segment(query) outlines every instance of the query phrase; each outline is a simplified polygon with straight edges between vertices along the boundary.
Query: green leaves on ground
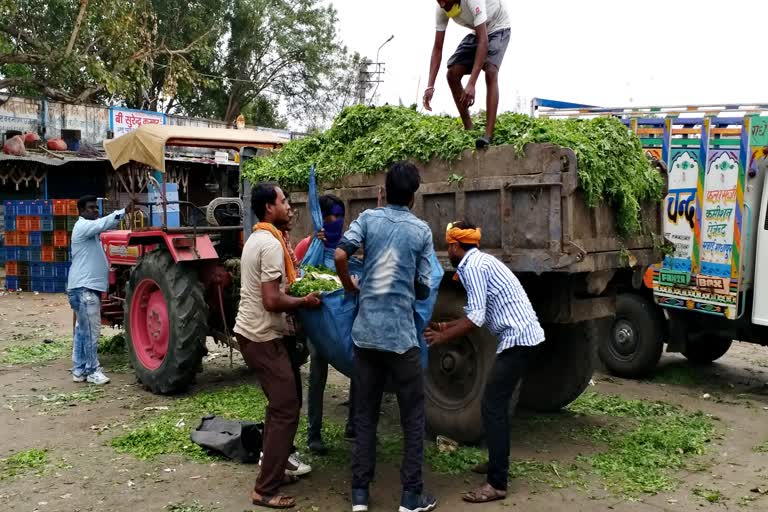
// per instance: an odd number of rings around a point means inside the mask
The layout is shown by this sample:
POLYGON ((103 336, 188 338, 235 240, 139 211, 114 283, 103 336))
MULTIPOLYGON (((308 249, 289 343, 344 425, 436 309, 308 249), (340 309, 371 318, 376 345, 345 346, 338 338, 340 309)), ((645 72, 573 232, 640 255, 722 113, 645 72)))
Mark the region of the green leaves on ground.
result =
POLYGON ((49 461, 48 455, 46 450, 34 449, 30 449, 19 453, 4 459, 0 459, 0 480, 35 472, 39 474, 44 470, 49 461))
MULTIPOLYGON (((310 167, 316 162, 318 179, 325 182, 334 182, 353 173, 374 174, 383 170, 394 161, 408 159, 425 162, 435 159, 454 161, 466 150, 474 147, 474 139, 484 131, 484 119, 477 118, 474 131, 465 131, 458 119, 444 116, 427 116, 405 107, 386 106, 378 107, 355 106, 347 108, 338 116, 329 131, 290 142, 279 152, 269 157, 253 159, 243 165, 243 174, 252 181, 273 180, 285 186, 307 187, 310 167)), ((494 139, 494 145, 510 144, 522 156, 527 143, 549 143, 572 149, 578 157, 578 173, 590 208, 607 201, 617 212, 617 227, 622 235, 640 232, 640 203, 661 198, 663 180, 644 155, 639 139, 617 119, 607 118, 558 120, 545 118, 533 118, 522 114, 504 113, 499 116, 494 139)))
POLYGON ((70 349, 72 345, 61 341, 55 341, 52 343, 40 343, 32 345, 10 345, 0 350, 0 364, 13 365, 21 365, 28 364, 43 363, 55 360, 65 355, 70 349))

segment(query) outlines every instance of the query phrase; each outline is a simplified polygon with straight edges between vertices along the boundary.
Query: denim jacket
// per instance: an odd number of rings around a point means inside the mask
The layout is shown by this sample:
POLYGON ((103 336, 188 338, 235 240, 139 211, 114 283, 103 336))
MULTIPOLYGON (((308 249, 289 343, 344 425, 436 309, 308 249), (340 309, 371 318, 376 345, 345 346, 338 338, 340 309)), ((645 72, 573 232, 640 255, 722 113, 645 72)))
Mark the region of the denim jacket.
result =
POLYGON ((389 206, 364 211, 350 226, 339 245, 352 253, 363 245, 365 253, 363 273, 360 283, 359 308, 352 330, 353 342, 360 348, 388 351, 401 354, 419 345, 413 310, 416 297, 415 284, 431 287, 431 257, 434 252, 431 232, 427 224, 413 215, 407 207, 389 206))

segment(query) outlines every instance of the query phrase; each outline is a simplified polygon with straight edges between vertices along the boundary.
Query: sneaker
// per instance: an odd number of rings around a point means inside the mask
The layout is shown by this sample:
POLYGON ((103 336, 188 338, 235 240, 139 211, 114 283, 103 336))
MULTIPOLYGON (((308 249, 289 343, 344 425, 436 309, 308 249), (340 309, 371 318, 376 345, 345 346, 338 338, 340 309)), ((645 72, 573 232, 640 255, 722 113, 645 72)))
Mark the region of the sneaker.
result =
POLYGON ((476 139, 476 149, 480 150, 488 148, 491 145, 492 141, 489 137, 485 136, 476 139))
POLYGON ((352 496, 352 512, 368 512, 369 492, 367 489, 352 489, 351 498, 352 496))
MULTIPOLYGON (((312 470, 311 466, 302 462, 298 452, 290 454, 285 470, 285 474, 295 476, 302 476, 311 472, 312 470)), ((263 452, 260 452, 259 465, 260 467, 262 465, 263 457, 263 452)))
POLYGON ((434 497, 425 493, 418 493, 403 491, 401 499, 401 503, 399 508, 399 512, 427 512, 435 509, 437 503, 434 497))
POLYGON ((88 383, 96 385, 103 385, 109 383, 110 379, 100 370, 96 370, 96 371, 88 375, 86 379, 88 383))
POLYGON ((72 378, 73 382, 78 383, 82 383, 86 381, 86 376, 82 375, 72 374, 72 378))

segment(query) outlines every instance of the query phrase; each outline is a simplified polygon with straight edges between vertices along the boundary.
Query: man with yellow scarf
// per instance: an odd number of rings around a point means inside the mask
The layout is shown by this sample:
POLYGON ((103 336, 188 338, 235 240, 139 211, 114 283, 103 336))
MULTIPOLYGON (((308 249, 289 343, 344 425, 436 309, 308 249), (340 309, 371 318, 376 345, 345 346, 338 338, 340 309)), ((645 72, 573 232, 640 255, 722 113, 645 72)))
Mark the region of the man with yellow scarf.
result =
POLYGON ((268 401, 262 445, 263 456, 260 473, 251 494, 253 504, 270 508, 291 508, 297 503, 293 497, 278 494, 280 486, 298 481, 295 475, 285 473, 299 420, 300 405, 292 363, 283 339, 286 333, 285 313, 302 307, 315 308, 321 304, 318 294, 311 294, 301 298, 291 297, 284 292, 296 279, 296 270, 281 231, 289 225, 291 218, 291 207, 283 191, 275 185, 262 182, 252 189, 251 206, 254 214, 259 220, 244 246, 241 259, 241 297, 234 331, 246 364, 254 371, 268 401))
POLYGON ((486 106, 487 121, 485 135, 476 140, 476 147, 481 150, 491 144, 495 126, 499 100, 498 74, 510 39, 511 25, 510 19, 502 0, 437 0, 436 17, 436 33, 432 51, 428 85, 423 98, 423 105, 426 110, 431 111, 431 102, 435 89, 435 82, 442 58, 442 54, 446 31, 450 18, 462 26, 473 31, 462 40, 447 64, 448 68, 447 80, 465 129, 470 130, 474 127, 468 110, 475 102, 475 90, 480 71, 484 71, 487 89, 486 106), (470 75, 466 86, 462 86, 462 80, 465 75, 470 75))
POLYGON ((498 339, 497 355, 486 384, 482 404, 482 413, 489 455, 487 482, 478 488, 465 494, 463 500, 473 503, 483 503, 506 498, 510 448, 509 419, 509 404, 513 393, 537 352, 537 346, 544 341, 545 335, 526 293, 519 281, 509 268, 496 258, 479 250, 481 230, 465 220, 448 224, 446 235, 449 258, 457 271, 456 275, 467 291, 467 303, 464 317, 450 322, 432 323, 425 333, 425 339, 430 346, 465 336, 472 330, 486 326, 498 339))

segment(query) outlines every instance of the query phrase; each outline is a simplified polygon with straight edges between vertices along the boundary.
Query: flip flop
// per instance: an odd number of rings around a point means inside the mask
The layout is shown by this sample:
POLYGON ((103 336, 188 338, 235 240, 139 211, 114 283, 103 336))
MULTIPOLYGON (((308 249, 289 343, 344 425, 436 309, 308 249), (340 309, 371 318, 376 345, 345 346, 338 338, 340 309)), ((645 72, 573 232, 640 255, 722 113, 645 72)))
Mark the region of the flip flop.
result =
POLYGON ((462 498, 465 501, 471 503, 486 503, 499 500, 502 500, 506 498, 506 493, 495 489, 488 491, 482 487, 475 490, 467 492, 462 498))
POLYGON ((258 506, 274 509, 284 509, 293 508, 296 504, 294 497, 280 495, 268 496, 263 496, 255 492, 251 493, 252 504, 258 506))

